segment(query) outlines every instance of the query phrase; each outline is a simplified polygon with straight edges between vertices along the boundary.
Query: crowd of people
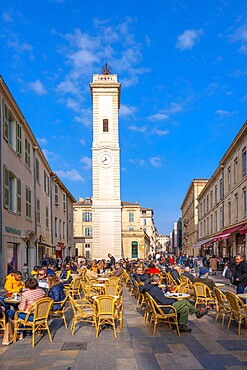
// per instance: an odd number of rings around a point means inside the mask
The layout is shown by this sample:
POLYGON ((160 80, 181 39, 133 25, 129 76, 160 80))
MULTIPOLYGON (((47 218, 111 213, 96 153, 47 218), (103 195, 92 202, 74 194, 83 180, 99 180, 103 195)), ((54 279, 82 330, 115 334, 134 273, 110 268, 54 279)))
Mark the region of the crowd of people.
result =
MULTIPOLYGON (((90 260, 82 256, 76 257, 67 256, 63 262, 59 263, 55 259, 45 256, 40 260, 40 265, 34 266, 33 270, 29 273, 25 267, 25 273, 22 271, 14 271, 7 275, 5 283, 6 295, 0 298, 0 315, 5 315, 8 319, 13 320, 16 309, 24 311, 24 313, 19 313, 22 319, 33 303, 45 296, 51 297, 54 301, 53 310, 59 309, 59 304, 55 303, 62 301, 65 297, 64 286, 70 284, 73 278, 73 275, 78 273, 78 270, 86 269, 86 276, 92 279, 97 279, 98 275, 107 276, 108 272, 113 270, 111 276, 121 276, 124 270, 128 271, 132 284, 134 284, 134 280, 144 283, 140 288, 142 293, 147 292, 160 304, 164 305, 168 304, 176 307, 179 317, 179 322, 180 330, 186 332, 192 331, 187 325, 188 314, 194 314, 199 318, 203 316, 207 313, 207 309, 201 311, 193 306, 187 300, 175 301, 172 299, 164 296, 164 291, 158 287, 161 275, 165 272, 169 272, 173 279, 178 283, 182 268, 182 274, 192 282, 202 281, 212 290, 215 286, 214 280, 209 277, 209 273, 216 274, 217 268, 217 260, 215 255, 208 259, 198 258, 194 258, 190 256, 182 255, 177 257, 170 255, 162 255, 150 256, 146 259, 141 259, 131 260, 127 258, 123 258, 118 261, 109 253, 107 258, 98 260, 94 259, 90 260), (10 305, 4 302, 5 298, 12 295, 14 293, 20 294, 21 299, 18 306, 10 305)), ((243 256, 237 255, 229 262, 228 266, 231 273, 231 283, 237 287, 237 293, 243 293, 247 283, 247 264, 243 256)))

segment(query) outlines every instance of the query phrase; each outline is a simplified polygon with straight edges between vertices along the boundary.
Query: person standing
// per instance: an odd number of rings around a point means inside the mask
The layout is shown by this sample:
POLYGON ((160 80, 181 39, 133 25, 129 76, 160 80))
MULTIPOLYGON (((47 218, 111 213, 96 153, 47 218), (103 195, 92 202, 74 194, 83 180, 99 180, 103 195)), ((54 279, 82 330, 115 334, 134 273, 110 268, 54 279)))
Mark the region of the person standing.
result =
POLYGON ((235 258, 235 264, 233 263, 231 263, 231 271, 233 271, 233 285, 236 285, 237 289, 236 293, 239 294, 243 294, 245 289, 247 285, 247 264, 244 257, 238 254, 235 258))
POLYGON ((215 255, 213 255, 210 259, 210 260, 209 264, 212 270, 212 275, 216 275, 217 269, 217 259, 215 255))

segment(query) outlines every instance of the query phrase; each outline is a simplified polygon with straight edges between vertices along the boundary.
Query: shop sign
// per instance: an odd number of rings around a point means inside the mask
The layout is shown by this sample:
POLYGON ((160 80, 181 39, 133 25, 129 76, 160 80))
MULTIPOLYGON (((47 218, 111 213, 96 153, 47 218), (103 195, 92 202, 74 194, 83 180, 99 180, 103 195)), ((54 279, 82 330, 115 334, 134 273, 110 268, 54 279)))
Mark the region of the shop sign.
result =
POLYGON ((18 230, 11 227, 5 226, 5 232, 17 235, 21 235, 21 230, 18 230))

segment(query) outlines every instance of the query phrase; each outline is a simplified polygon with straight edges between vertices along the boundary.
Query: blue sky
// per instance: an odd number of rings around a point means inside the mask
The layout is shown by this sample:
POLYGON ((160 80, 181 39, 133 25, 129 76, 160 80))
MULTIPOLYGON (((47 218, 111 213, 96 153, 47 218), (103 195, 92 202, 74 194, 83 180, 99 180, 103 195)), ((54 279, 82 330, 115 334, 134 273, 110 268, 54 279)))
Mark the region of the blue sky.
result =
POLYGON ((92 109, 89 87, 93 73, 100 73, 105 62, 106 46, 108 50, 108 60, 112 73, 116 73, 121 84, 121 107, 119 115, 121 158, 121 197, 123 201, 138 202, 144 207, 153 208, 159 233, 169 233, 181 213, 180 208, 191 181, 195 178, 210 178, 221 158, 246 119, 247 93, 247 6, 244 0, 156 0, 152 1, 142 0, 109 1, 95 0, 91 2, 71 0, 9 0, 1 3, 0 17, 0 72, 12 93, 37 138, 52 168, 76 198, 92 196, 91 173, 92 109))

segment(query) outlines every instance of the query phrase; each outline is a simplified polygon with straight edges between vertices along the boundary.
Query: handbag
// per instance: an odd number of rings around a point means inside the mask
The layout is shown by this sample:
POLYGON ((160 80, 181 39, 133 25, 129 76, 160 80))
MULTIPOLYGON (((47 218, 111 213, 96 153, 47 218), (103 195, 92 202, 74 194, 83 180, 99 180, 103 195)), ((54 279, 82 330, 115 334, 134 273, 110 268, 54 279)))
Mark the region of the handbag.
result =
POLYGON ((228 279, 231 279, 232 278, 232 274, 229 268, 229 267, 226 266, 223 271, 222 276, 223 276, 228 279))
POLYGON ((7 322, 5 327, 3 340, 2 341, 2 345, 10 345, 13 341, 13 324, 9 322, 7 322))

